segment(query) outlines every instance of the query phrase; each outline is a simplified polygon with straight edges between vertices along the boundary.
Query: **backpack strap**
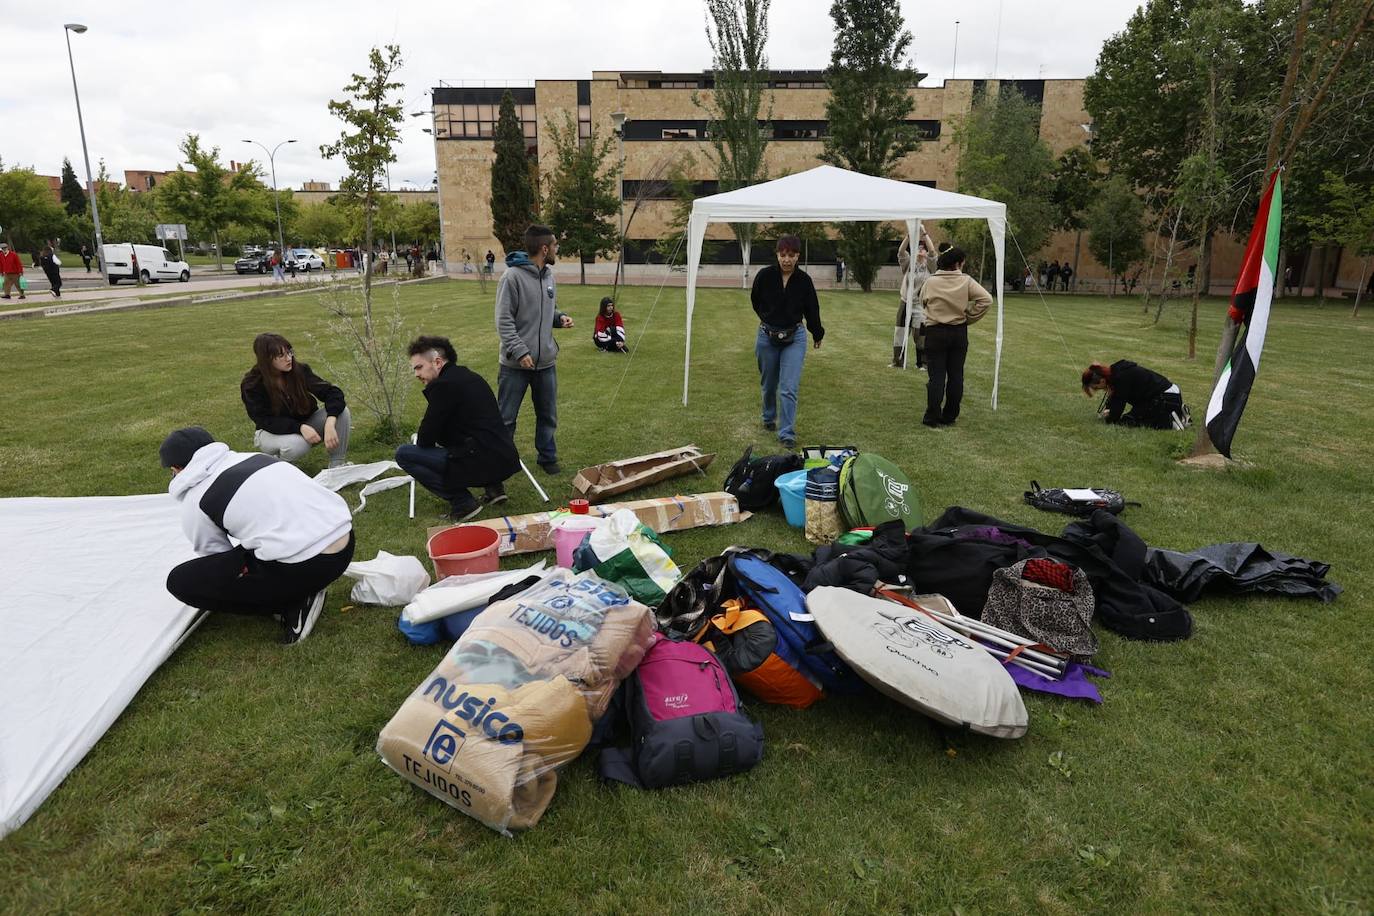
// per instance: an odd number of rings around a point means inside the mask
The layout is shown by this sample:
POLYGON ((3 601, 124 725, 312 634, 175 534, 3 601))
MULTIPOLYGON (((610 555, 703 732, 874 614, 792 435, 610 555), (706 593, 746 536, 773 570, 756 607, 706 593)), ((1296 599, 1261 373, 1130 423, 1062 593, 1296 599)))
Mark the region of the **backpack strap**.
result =
POLYGON ((264 454, 257 454, 237 463, 219 474, 202 496, 198 507, 217 527, 228 533, 224 523, 224 517, 228 504, 251 475, 278 462, 277 458, 264 454))

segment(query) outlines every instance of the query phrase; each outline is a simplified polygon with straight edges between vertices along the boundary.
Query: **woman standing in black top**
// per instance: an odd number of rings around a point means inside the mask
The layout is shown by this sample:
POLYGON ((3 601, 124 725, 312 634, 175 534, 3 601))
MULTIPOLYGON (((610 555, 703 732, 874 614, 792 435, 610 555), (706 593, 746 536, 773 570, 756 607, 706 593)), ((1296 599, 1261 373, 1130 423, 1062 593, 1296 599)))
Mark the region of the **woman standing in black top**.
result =
POLYGON ((1127 360, 1120 360, 1109 366, 1091 364, 1081 375, 1083 391, 1090 398, 1094 392, 1106 392, 1107 398, 1101 416, 1107 423, 1120 423, 1128 426, 1161 429, 1183 429, 1190 425, 1190 412, 1184 403, 1178 386, 1162 375, 1127 360), (1123 412, 1129 404, 1131 411, 1123 416, 1123 412))
POLYGON ((797 268, 801 245, 797 236, 787 235, 777 239, 777 266, 768 266, 759 271, 752 286, 751 301, 760 323, 756 341, 756 356, 761 379, 762 423, 767 430, 777 430, 780 443, 790 449, 796 446, 795 425, 799 385, 806 351, 807 331, 812 335, 815 348, 820 348, 825 331, 821 323, 818 299, 813 282, 807 273, 797 268))
POLYGON ((293 462, 305 456, 313 446, 322 442, 329 453, 329 467, 346 464, 351 418, 342 390, 315 375, 307 364, 295 360, 291 343, 279 334, 263 333, 255 338, 253 347, 257 362, 241 381, 241 396, 248 415, 255 422, 254 447, 261 452, 293 462), (317 397, 324 405, 317 406, 317 397))

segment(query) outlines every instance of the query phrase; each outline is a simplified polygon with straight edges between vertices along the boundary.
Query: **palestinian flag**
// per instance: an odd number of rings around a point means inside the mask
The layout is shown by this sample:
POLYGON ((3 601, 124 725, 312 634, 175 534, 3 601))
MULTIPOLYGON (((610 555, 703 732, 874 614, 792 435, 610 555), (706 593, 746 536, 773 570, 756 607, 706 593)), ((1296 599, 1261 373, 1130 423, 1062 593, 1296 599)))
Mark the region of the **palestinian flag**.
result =
POLYGON ((1211 441, 1221 454, 1230 459, 1232 440, 1247 402, 1259 366, 1274 290, 1279 248, 1282 193, 1280 172, 1276 169, 1262 198, 1245 252, 1240 273, 1232 295, 1229 313, 1232 320, 1242 325, 1233 350, 1213 390, 1206 414, 1206 427, 1211 441))

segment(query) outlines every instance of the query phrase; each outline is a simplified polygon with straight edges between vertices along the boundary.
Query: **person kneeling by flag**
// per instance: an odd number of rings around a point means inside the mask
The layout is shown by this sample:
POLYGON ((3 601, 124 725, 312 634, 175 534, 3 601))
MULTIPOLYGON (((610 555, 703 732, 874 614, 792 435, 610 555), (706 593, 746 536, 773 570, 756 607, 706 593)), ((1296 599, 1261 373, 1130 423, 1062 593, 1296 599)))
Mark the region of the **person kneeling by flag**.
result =
POLYGON ((292 645, 309 636, 321 611, 328 586, 342 575, 352 559, 356 542, 345 500, 314 481, 290 463, 264 454, 235 453, 201 427, 187 427, 170 433, 160 446, 160 462, 174 474, 168 490, 182 506, 182 526, 199 556, 172 569, 167 578, 168 592, 188 606, 210 611, 280 617, 284 630, 281 642, 292 645))
POLYGON ((1183 401, 1179 387, 1163 376, 1128 360, 1120 360, 1109 366, 1093 363, 1080 375, 1084 395, 1091 397, 1094 392, 1106 392, 1105 404, 1099 415, 1108 423, 1120 423, 1127 426, 1160 429, 1186 429, 1190 424, 1190 412, 1183 401), (1129 404, 1131 411, 1123 416, 1123 412, 1129 404))
POLYGON ((450 504, 449 519, 461 523, 478 515, 483 507, 503 503, 507 498, 503 482, 520 469, 520 460, 509 428, 503 421, 495 395, 484 378, 467 367, 456 364, 456 351, 447 337, 420 336, 409 345, 410 365, 417 379, 424 384, 424 395, 428 404, 414 443, 398 447, 394 460, 421 485, 450 504), (480 502, 468 491, 477 485, 486 487, 480 502))

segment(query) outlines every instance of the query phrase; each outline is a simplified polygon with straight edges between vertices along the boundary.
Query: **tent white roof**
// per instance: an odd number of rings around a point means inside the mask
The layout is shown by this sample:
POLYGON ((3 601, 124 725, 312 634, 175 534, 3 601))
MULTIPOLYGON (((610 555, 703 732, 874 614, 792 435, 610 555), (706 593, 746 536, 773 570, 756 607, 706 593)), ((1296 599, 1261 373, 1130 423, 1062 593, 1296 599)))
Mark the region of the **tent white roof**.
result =
POLYGON ((997 318, 992 405, 996 409, 1003 327, 1002 278, 1007 207, 1003 203, 864 174, 826 165, 757 185, 694 200, 687 239, 688 251, 686 342, 683 403, 688 401, 692 322, 700 257, 707 223, 891 221, 905 222, 909 236, 917 237, 920 220, 961 218, 986 219, 993 239, 998 281, 996 285, 997 318))
POLYGON ((873 176, 826 165, 763 183, 694 200, 692 216, 702 215, 714 222, 905 221, 914 217, 923 219, 970 218, 1006 218, 1005 204, 901 181, 873 176))

